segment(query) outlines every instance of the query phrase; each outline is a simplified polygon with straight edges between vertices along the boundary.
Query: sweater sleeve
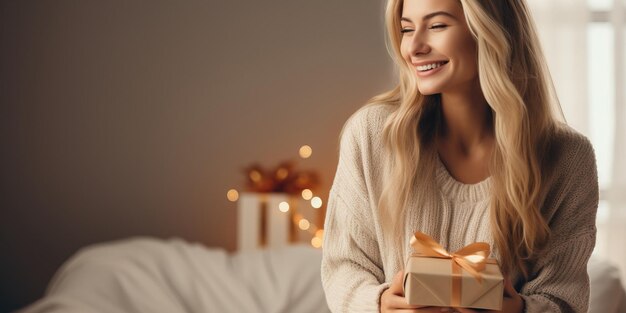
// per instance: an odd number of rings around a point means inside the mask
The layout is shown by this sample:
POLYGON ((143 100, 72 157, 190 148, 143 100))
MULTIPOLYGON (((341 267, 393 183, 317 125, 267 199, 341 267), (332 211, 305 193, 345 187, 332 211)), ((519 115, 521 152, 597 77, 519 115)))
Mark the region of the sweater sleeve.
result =
POLYGON ((522 289, 520 294, 525 299, 526 313, 562 312, 587 312, 589 297, 589 279, 587 271, 587 264, 595 244, 596 233, 595 220, 599 196, 595 158, 592 146, 586 138, 577 135, 576 143, 567 148, 557 167, 559 172, 545 203, 548 207, 542 208, 547 212, 551 235, 546 248, 531 270, 531 276, 522 289))
POLYGON ((341 136, 339 158, 336 175, 330 191, 325 222, 323 254, 321 269, 322 283, 330 310, 335 313, 342 312, 379 312, 380 295, 388 286, 385 280, 379 247, 374 226, 375 221, 370 208, 371 198, 367 191, 365 174, 370 164, 367 130, 367 122, 360 113, 347 121, 341 136))

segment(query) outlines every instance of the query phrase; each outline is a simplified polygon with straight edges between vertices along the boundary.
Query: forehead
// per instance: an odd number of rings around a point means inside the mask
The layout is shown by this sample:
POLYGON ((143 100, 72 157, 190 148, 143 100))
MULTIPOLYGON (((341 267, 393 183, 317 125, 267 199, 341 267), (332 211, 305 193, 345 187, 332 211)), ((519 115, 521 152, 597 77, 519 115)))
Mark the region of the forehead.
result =
MULTIPOLYGON (((422 17, 435 12, 441 11, 446 12, 458 18, 463 18, 463 11, 462 6, 459 0, 404 0, 402 8, 402 16, 410 19, 414 21, 421 20, 422 17)), ((501 0, 494 0, 499 1, 501 0)))

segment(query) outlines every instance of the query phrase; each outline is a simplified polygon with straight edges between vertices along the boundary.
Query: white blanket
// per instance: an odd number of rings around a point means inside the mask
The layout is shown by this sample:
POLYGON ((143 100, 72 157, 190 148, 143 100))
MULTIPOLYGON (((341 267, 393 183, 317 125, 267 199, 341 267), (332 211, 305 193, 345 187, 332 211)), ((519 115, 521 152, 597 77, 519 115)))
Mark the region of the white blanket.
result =
POLYGON ((96 245, 83 249, 62 266, 50 283, 45 297, 19 312, 24 313, 37 313, 144 312, 158 313, 195 312, 267 312, 324 313, 328 312, 320 280, 320 269, 321 251, 305 246, 292 246, 284 249, 249 252, 231 255, 220 249, 210 249, 197 244, 192 244, 176 239, 165 241, 147 238, 136 238, 118 242, 96 245))

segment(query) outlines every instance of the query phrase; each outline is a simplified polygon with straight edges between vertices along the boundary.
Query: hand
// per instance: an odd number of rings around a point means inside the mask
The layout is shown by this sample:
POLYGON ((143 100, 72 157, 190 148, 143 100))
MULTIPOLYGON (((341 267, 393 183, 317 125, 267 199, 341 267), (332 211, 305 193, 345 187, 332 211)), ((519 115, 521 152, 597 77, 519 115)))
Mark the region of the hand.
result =
POLYGON ((455 308, 456 311, 463 313, 504 313, 522 313, 524 310, 524 301, 514 288, 510 280, 505 278, 504 283, 504 295, 502 307, 501 311, 489 310, 479 310, 463 308, 455 308))
POLYGON ((380 308, 381 313, 401 312, 404 313, 441 313, 448 308, 434 307, 432 306, 428 307, 412 306, 407 304, 403 294, 403 272, 399 271, 394 277, 389 289, 385 290, 381 295, 380 308))

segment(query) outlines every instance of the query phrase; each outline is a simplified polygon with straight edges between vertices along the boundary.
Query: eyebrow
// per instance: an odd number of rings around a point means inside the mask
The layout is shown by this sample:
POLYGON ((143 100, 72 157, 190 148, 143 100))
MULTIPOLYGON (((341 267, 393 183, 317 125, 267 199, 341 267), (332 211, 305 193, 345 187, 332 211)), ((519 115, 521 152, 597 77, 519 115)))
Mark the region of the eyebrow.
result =
MULTIPOLYGON (((453 15, 450 13, 443 11, 437 11, 428 14, 423 17, 422 20, 425 21, 432 18, 436 16, 443 15, 451 18, 457 20, 457 18, 453 15)), ((402 16, 401 21, 413 22, 408 18, 402 16)))

